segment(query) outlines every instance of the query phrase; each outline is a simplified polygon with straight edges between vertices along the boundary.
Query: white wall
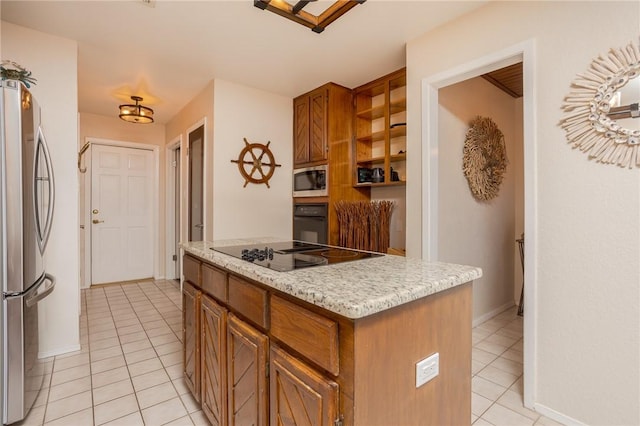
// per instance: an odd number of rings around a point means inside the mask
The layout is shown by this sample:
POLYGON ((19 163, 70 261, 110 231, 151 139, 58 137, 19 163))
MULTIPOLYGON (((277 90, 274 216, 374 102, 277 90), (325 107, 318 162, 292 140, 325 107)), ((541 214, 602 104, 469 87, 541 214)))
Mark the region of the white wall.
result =
POLYGON ((438 245, 439 261, 474 265, 482 268, 484 275, 473 283, 473 321, 480 321, 514 304, 514 251, 516 235, 521 235, 515 229, 515 193, 524 191, 523 187, 515 188, 516 176, 522 174, 522 158, 516 154, 522 151, 522 133, 517 133, 514 124, 517 116, 523 112, 517 109, 515 99, 479 76, 439 90, 439 151, 438 206, 439 210, 438 245), (497 197, 487 202, 479 202, 472 195, 462 169, 464 142, 470 123, 476 116, 489 117, 494 121, 503 134, 509 163, 497 197))
MULTIPOLYGON (((166 169, 165 148, 165 126, 157 123, 140 125, 123 121, 117 115, 117 105, 114 104, 114 116, 110 117, 82 112, 79 119, 79 129, 78 152, 85 143, 92 138, 145 144, 159 146, 159 185, 158 204, 154 209, 158 214, 158 223, 155 232, 157 233, 158 243, 154 248, 159 251, 154 256, 155 279, 164 277, 165 269, 165 258, 164 254, 165 248, 165 188, 166 180, 165 175, 166 169)), ((80 269, 81 283, 90 282, 84 279, 85 271, 85 257, 90 254, 84 244, 85 233, 89 228, 86 223, 87 210, 90 206, 85 206, 85 185, 90 185, 90 173, 79 173, 79 179, 80 193, 79 197, 80 201, 79 214, 80 225, 85 225, 84 229, 80 228, 80 269)), ((83 166, 89 158, 89 155, 84 155, 83 166)))
POLYGON ((165 144, 171 143, 182 137, 181 156, 181 194, 180 199, 181 225, 179 241, 188 241, 188 159, 187 155, 189 131, 195 130, 194 126, 203 122, 205 126, 204 145, 204 207, 205 213, 204 222, 205 240, 211 240, 213 236, 213 193, 212 189, 213 141, 213 128, 214 124, 213 113, 213 80, 174 117, 165 125, 165 144))
POLYGON ((290 98, 222 80, 215 80, 214 101, 214 199, 213 238, 218 239, 269 236, 285 238, 292 238, 292 194, 293 102, 290 98), (245 181, 238 169, 238 165, 230 161, 236 160, 245 145, 243 137, 250 142, 265 144, 270 141, 269 147, 280 167, 276 168, 269 185, 249 183, 243 188, 245 181))
POLYGON ((46 356, 79 349, 79 323, 78 198, 78 183, 76 171, 76 153, 78 136, 77 103, 77 42, 42 33, 5 22, 1 26, 2 59, 10 59, 31 70, 38 83, 32 87, 32 92, 40 104, 44 134, 49 146, 53 164, 56 194, 53 226, 46 253, 46 269, 58 279, 54 292, 40 304, 40 354, 46 356))
MULTIPOLYGON (((292 202, 291 193, 293 106, 290 98, 222 80, 215 80, 208 85, 175 117, 165 126, 166 144, 175 141, 181 134, 183 139, 182 160, 182 217, 187 218, 188 188, 188 173, 186 156, 188 137, 187 130, 199 121, 205 119, 205 240, 265 236, 292 238, 292 202), (243 137, 250 142, 271 143, 270 148, 281 167, 277 168, 269 183, 271 188, 250 183, 243 187, 244 181, 235 163, 231 163, 231 159, 237 159, 244 146, 243 137)), ((186 240, 187 230, 187 221, 183 220, 182 241, 186 240)))
POLYGON ((535 259, 535 281, 527 283, 535 300, 531 332, 536 345, 532 362, 534 377, 524 377, 533 383, 533 397, 536 408, 563 420, 598 425, 640 423, 640 285, 640 179, 637 171, 593 163, 583 153, 571 149, 558 122, 562 118, 561 103, 577 73, 584 72, 595 56, 637 40, 640 21, 640 3, 635 2, 492 2, 480 9, 407 43, 408 100, 408 167, 407 200, 408 254, 421 255, 422 208, 421 166, 421 81, 495 52, 529 40, 535 41, 533 78, 534 101, 533 146, 534 205, 526 208, 534 217, 537 228, 533 236, 539 244, 535 259))

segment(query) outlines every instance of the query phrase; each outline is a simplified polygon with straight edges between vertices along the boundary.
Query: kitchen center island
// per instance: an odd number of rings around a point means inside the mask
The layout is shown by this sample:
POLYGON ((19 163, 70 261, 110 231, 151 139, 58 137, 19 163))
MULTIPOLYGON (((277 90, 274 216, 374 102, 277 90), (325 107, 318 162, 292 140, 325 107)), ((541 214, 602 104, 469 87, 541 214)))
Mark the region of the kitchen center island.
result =
MULTIPOLYGON (((386 425, 469 425, 471 418, 471 365, 472 281, 481 276, 480 268, 393 256, 387 256, 279 272, 212 250, 213 245, 266 244, 280 240, 262 239, 183 243, 183 334, 185 381, 213 425, 386 425), (438 376, 416 388, 417 362, 438 353, 438 376)), ((433 373, 432 366, 421 369, 420 374, 433 373)))

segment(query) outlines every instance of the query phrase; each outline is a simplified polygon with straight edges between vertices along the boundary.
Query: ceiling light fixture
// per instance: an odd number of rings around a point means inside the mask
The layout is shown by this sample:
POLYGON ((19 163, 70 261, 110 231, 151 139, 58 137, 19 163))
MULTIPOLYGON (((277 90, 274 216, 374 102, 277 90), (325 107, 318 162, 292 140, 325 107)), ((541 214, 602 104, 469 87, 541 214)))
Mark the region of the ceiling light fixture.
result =
POLYGON ((124 104, 119 106, 120 113, 119 116, 122 120, 133 123, 148 124, 154 122, 153 116, 154 112, 153 109, 144 106, 139 104, 144 98, 137 96, 131 96, 131 100, 135 101, 135 105, 133 104, 124 104))
POLYGON ((320 14, 316 16, 303 10, 304 6, 316 0, 300 0, 292 4, 285 0, 254 0, 254 6, 263 10, 267 10, 310 28, 313 32, 318 33, 323 32, 325 28, 352 8, 359 4, 363 3, 367 0, 342 0, 336 1, 320 14))

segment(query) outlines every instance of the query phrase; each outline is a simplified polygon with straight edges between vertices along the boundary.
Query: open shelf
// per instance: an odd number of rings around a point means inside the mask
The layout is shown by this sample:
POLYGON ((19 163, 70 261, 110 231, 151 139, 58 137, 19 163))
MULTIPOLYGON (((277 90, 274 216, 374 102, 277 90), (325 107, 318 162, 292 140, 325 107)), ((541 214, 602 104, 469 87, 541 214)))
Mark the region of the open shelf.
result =
POLYGON ((383 164, 385 161, 386 157, 382 156, 380 157, 364 158, 360 158, 356 161, 358 166, 363 166, 375 164, 383 164))
MULTIPOLYGON (((357 141, 360 142, 367 143, 383 140, 385 139, 385 130, 357 137, 357 141)), ((397 126, 399 127, 394 127, 389 130, 389 134, 390 140, 397 137, 406 136, 406 126, 397 126)))
POLYGON ((385 111, 385 105, 381 105, 363 110, 356 112, 357 117, 368 120, 373 120, 384 117, 385 111))
POLYGON ((385 177, 390 178, 392 169, 398 168, 404 171, 406 158, 406 69, 401 69, 354 89, 355 110, 354 115, 354 127, 355 137, 353 141, 353 147, 354 187, 376 187, 406 185, 405 181, 387 181, 379 183, 357 183, 357 168, 379 168, 383 169, 385 177))
POLYGON ((394 181, 377 183, 358 183, 353 186, 357 187, 377 187, 398 186, 402 186, 406 185, 406 181, 402 180, 398 181, 394 181))

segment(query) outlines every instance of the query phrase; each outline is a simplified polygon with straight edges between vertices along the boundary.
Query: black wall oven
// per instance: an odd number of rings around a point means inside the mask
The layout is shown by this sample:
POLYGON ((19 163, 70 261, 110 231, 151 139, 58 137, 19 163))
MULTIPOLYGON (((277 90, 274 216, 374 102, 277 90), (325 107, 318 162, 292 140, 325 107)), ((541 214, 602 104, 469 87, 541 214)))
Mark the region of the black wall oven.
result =
POLYGON ((301 203, 299 204, 294 204, 293 225, 293 239, 296 240, 322 244, 328 244, 328 207, 327 203, 301 203))

